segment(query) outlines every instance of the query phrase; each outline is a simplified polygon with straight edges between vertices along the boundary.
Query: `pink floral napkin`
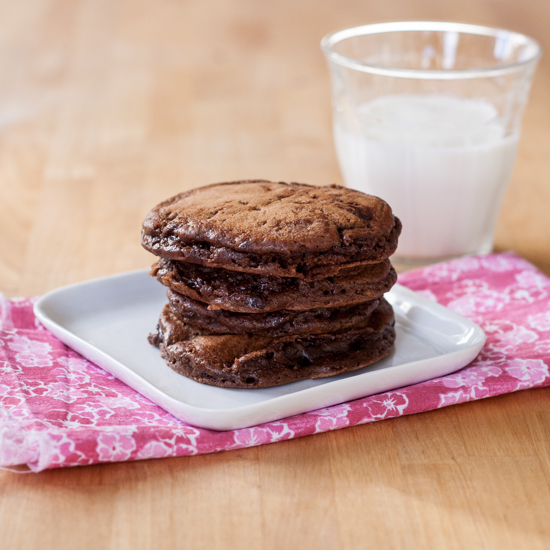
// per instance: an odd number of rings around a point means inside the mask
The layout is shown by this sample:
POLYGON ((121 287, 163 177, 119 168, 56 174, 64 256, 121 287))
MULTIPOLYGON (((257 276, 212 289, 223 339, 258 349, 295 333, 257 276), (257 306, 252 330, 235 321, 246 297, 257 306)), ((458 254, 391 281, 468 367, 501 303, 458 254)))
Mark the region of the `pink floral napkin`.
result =
POLYGON ((33 299, 0 299, 0 467, 25 466, 36 472, 50 468, 215 452, 264 444, 429 410, 533 387, 550 386, 550 280, 525 261, 510 253, 461 259, 402 274, 399 282, 429 298, 435 300, 481 325, 487 334, 487 342, 477 359, 459 372, 419 384, 250 428, 223 432, 192 427, 177 419, 68 348, 37 323, 32 311, 33 299))

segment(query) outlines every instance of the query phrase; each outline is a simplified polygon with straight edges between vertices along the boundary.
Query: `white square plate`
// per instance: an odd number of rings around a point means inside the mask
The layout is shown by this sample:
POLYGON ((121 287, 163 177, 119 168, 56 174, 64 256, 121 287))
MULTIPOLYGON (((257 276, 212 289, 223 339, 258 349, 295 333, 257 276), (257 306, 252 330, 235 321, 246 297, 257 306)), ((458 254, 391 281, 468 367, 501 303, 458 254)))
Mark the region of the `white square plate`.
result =
POLYGON ((459 315, 399 285, 395 285, 386 297, 395 310, 397 336, 395 350, 389 357, 371 366, 329 378, 302 381, 278 387, 252 390, 219 388, 198 383, 172 371, 160 356, 159 350, 147 343, 147 335, 155 329, 159 315, 167 300, 164 287, 148 274, 148 270, 140 270, 72 285, 55 290, 41 297, 35 305, 34 311, 40 322, 64 343, 177 417, 192 425, 218 430, 236 429, 267 422, 424 381, 456 371, 473 360, 485 343, 485 335, 480 327, 459 315))

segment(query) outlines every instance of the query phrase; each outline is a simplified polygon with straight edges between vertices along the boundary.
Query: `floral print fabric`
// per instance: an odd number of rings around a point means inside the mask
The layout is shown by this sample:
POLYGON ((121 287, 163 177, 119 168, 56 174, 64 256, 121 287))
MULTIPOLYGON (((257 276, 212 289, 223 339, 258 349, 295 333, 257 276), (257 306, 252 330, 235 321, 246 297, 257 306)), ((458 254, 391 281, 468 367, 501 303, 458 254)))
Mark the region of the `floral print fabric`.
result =
POLYGON ((525 261, 510 253, 466 258, 400 274, 400 283, 480 324, 487 334, 487 342, 476 360, 458 372, 419 384, 250 428, 221 432, 192 427, 174 417, 64 345, 37 322, 32 311, 33 299, 0 299, 0 467, 24 466, 35 472, 50 468, 142 459, 200 454, 264 444, 415 413, 534 387, 550 386, 550 280, 525 261))

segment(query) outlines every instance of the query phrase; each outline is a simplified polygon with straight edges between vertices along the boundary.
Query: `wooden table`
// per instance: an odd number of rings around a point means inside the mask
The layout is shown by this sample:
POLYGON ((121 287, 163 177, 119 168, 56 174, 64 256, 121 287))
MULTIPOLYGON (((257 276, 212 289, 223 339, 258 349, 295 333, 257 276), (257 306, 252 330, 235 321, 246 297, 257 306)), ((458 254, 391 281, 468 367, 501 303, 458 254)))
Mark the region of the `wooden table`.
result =
MULTIPOLYGON (((35 295, 65 284, 150 265, 152 259, 139 245, 140 222, 151 206, 176 192, 205 183, 257 177, 328 184, 341 181, 332 144, 329 81, 318 40, 330 30, 370 22, 413 19, 456 20, 511 28, 535 36, 549 52, 550 3, 537 0, 392 0, 133 0, 5 0, 0 5, 0 289, 8 296, 35 295)), ((214 455, 75 468, 25 475, 0 473, 0 547, 4 549, 180 549, 439 548, 550 549, 550 392, 534 390, 257 448, 214 455)), ((540 64, 525 117, 518 162, 498 220, 497 249, 513 249, 550 274, 550 226, 547 222, 550 194, 550 62, 547 56, 540 64)))

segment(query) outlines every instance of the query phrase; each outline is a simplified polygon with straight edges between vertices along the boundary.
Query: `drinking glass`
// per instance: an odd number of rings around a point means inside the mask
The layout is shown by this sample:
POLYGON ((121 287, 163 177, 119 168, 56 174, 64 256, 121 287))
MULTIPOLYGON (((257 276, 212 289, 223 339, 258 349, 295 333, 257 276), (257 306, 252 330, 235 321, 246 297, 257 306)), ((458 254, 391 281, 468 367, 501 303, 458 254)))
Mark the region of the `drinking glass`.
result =
POLYGON ((491 252, 499 207, 514 165, 522 116, 541 49, 536 41, 524 35, 506 30, 463 24, 435 22, 397 22, 362 26, 335 32, 324 37, 321 44, 327 59, 332 80, 334 136, 337 155, 346 185, 386 200, 404 225, 395 258, 409 267, 472 254, 491 252))

